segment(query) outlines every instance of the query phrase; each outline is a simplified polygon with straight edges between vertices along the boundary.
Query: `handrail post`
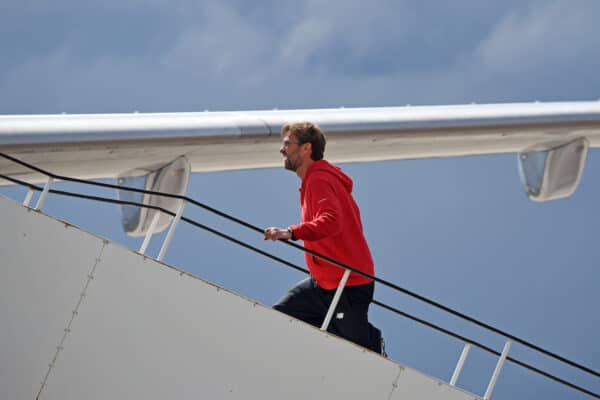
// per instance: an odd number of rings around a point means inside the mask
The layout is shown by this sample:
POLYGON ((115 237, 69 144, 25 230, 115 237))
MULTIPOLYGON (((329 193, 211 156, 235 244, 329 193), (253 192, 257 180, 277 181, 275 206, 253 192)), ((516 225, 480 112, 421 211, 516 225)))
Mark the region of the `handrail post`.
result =
POLYGON ((498 361, 487 389, 483 398, 485 400, 490 400, 493 390, 502 368, 505 361, 508 355, 512 342, 512 340, 508 339, 505 344, 501 355, 498 361))
POLYGON ((344 287, 348 279, 351 270, 346 269, 343 275, 337 288, 327 313, 324 321, 320 329, 323 331, 326 331, 331 320, 340 298, 344 287))
POLYGON ((164 257, 169 246, 175 231, 175 229, 182 216, 186 204, 185 200, 181 200, 180 204, 177 211, 176 215, 173 220, 164 241, 157 258, 158 261, 162 261, 164 257))
POLYGON ((467 342, 466 342, 464 346, 461 354, 457 364, 455 368, 454 372, 450 381, 450 385, 455 386, 463 367, 469 352, 471 348, 471 344, 467 342))
POLYGON ((30 186, 22 204, 24 206, 29 207, 29 205, 33 196, 34 192, 34 191, 30 186))
POLYGON ((49 191, 51 185, 53 181, 53 178, 49 176, 45 186, 38 200, 34 209, 37 210, 41 210, 44 204, 49 191))
POLYGON ((156 209, 156 213, 154 216, 148 231, 147 232, 143 242, 138 253, 145 254, 147 248, 149 244, 151 237, 153 234, 156 227, 157 226, 160 215, 160 211, 156 209))

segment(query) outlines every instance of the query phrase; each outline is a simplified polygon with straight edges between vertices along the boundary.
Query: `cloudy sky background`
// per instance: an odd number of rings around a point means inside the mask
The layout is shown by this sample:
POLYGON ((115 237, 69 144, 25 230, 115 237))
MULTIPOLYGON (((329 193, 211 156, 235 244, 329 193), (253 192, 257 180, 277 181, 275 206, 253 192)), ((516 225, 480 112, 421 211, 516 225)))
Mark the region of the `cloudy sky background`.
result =
POLYGON ((600 6, 595 0, 557 1, 456 1, 447 3, 411 1, 375 1, 366 6, 360 1, 243 2, 193 1, 110 1, 92 4, 73 1, 39 1, 3 3, 0 18, 0 42, 3 52, 0 63, 0 110, 5 113, 173 111, 195 111, 205 109, 227 109, 393 105, 548 100, 597 99, 600 38, 597 22, 600 6))
MULTIPOLYGON (((549 1, 370 1, 221 2, 108 0, 101 3, 24 0, 0 4, 0 114, 233 110, 537 101, 600 100, 600 2, 593 0, 549 1)), ((380 276, 600 371, 600 338, 598 250, 600 156, 595 149, 590 154, 580 188, 572 198, 538 205, 527 200, 519 185, 515 154, 504 155, 343 165, 355 181, 355 192, 380 276)), ((303 276, 188 227, 180 226, 166 261, 270 305, 303 276)), ((196 174, 187 194, 261 226, 288 225, 299 219, 296 177, 280 169, 196 174)), ((373 308, 371 317, 384 331, 392 358, 448 381, 463 345, 373 308)), ((136 249, 141 241, 123 236, 118 224, 119 212, 115 206, 100 206, 62 198, 50 198, 46 211, 136 249)), ((578 399, 587 397, 507 364, 493 396, 498 399, 578 399)), ((375 297, 501 350, 504 341, 378 286, 375 297)), ((458 385, 482 396, 496 359, 473 350, 458 385)), ((600 393, 600 382, 514 345, 512 355, 600 393)), ((197 211, 188 208, 185 216, 196 217, 300 263, 301 255, 197 211)), ((24 190, 4 187, 0 192, 20 199, 24 190)), ((155 238, 148 254, 157 254, 161 240, 155 238)))

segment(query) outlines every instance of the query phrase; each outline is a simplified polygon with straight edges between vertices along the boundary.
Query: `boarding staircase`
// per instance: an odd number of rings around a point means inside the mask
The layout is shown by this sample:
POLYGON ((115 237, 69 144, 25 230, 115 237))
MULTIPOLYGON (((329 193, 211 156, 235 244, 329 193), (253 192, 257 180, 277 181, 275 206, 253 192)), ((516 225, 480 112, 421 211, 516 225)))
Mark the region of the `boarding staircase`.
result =
MULTIPOLYGON (((333 398, 354 399, 489 399, 505 362, 511 362, 593 398, 600 398, 598 394, 509 356, 511 344, 518 343, 599 378, 597 372, 376 277, 376 281, 406 293, 506 338, 501 352, 376 301, 379 306, 464 341, 465 345, 449 383, 425 374, 328 333, 326 327, 319 329, 273 310, 257 302, 162 262, 177 224, 182 221, 210 229, 182 216, 182 211, 159 210, 172 216, 173 221, 157 259, 149 257, 142 251, 129 249, 43 213, 44 200, 48 194, 86 196, 52 189, 54 179, 75 180, 39 170, 49 177, 44 189, 5 175, 0 177, 29 187, 23 203, 0 196, 0 322, 0 399, 162 399, 166 398, 297 399, 333 398), (456 383, 471 347, 477 347, 498 356, 498 362, 484 394, 480 396, 457 387, 456 383), (37 190, 40 194, 34 207, 29 204, 37 190)), ((185 202, 207 207, 192 199, 182 198, 185 202)), ((212 229, 226 240, 237 240, 212 229)), ((95 197, 94 201, 120 201, 95 197)))

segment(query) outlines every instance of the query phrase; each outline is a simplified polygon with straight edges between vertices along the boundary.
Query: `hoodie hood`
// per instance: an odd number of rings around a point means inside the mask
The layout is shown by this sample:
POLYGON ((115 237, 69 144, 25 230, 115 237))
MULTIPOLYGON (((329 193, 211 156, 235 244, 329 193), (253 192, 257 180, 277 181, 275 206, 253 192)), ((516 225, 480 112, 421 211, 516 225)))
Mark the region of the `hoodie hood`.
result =
POLYGON ((347 175, 338 167, 329 163, 328 161, 324 160, 319 160, 314 162, 307 170, 305 175, 302 181, 302 189, 310 176, 314 174, 321 173, 326 173, 331 175, 338 179, 346 189, 348 193, 352 193, 353 183, 352 179, 347 175))

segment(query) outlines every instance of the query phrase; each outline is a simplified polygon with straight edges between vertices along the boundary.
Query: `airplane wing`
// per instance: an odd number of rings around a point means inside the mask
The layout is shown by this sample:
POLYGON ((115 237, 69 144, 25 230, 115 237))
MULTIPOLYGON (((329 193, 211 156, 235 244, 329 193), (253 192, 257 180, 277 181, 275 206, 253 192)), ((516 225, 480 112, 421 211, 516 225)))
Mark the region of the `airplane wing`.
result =
MULTIPOLYGON (((326 158, 335 163, 518 152, 584 137, 591 147, 600 147, 600 101, 587 102, 529 103, 440 106, 422 106, 221 112, 52 115, 0 115, 0 151, 57 174, 85 179, 117 177, 125 171, 165 164, 184 154, 189 161, 193 172, 260 168, 281 166, 279 130, 284 122, 307 120, 318 123, 327 135, 326 158)), ((44 177, 4 159, 0 159, 0 173, 32 182, 44 181, 44 177)))

